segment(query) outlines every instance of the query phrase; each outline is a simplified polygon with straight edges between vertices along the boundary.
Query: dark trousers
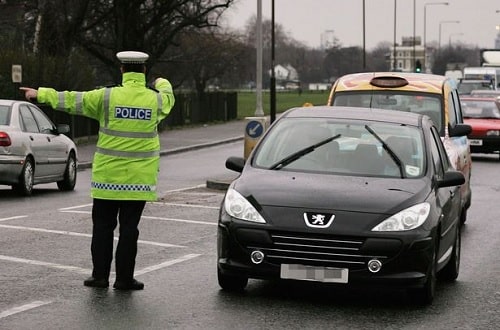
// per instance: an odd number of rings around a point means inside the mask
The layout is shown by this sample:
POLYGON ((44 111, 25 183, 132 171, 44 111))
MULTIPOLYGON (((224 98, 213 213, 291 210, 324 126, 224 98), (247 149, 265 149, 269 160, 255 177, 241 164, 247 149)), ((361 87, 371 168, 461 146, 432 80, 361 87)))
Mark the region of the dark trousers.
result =
POLYGON ((108 279, 109 277, 113 254, 114 231, 119 221, 119 238, 115 258, 116 280, 126 282, 132 280, 135 266, 135 260, 137 252, 137 242, 139 234, 138 226, 146 201, 111 200, 94 199, 92 211, 93 231, 91 250, 93 265, 93 269, 92 276, 97 279, 108 279))

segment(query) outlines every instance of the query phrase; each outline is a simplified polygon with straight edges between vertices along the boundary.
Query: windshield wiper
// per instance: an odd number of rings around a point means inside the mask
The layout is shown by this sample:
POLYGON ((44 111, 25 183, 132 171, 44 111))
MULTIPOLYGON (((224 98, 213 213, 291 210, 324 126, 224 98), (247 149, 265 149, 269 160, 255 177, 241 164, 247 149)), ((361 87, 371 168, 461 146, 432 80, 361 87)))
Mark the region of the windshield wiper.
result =
POLYGON ((269 167, 270 170, 278 170, 286 166, 291 163, 307 154, 308 154, 313 151, 317 148, 334 140, 340 137, 341 135, 342 134, 337 134, 337 135, 330 137, 315 144, 299 150, 286 157, 269 167))
POLYGON ((378 134, 371 128, 367 125, 365 125, 365 129, 377 139, 382 145, 382 146, 387 152, 399 168, 401 178, 404 178, 404 170, 402 161, 400 159, 394 152, 378 134))

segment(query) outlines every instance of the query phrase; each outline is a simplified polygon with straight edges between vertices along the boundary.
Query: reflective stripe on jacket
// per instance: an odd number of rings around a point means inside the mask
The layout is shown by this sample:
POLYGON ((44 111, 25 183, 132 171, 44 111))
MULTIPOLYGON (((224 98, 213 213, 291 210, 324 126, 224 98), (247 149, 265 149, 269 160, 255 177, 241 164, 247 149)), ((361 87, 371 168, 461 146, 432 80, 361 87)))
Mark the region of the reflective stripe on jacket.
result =
POLYGON ((38 102, 47 103, 57 110, 65 111, 71 114, 81 115, 95 119, 99 121, 100 127, 96 150, 93 161, 92 168, 91 197, 101 199, 124 200, 142 200, 151 201, 156 200, 156 189, 159 167, 159 158, 160 144, 157 129, 158 123, 168 115, 174 104, 174 97, 171 85, 166 79, 158 79, 155 87, 159 92, 146 88, 145 75, 141 73, 129 72, 123 74, 122 86, 98 89, 85 92, 68 91, 58 92, 50 88, 38 88, 38 102))

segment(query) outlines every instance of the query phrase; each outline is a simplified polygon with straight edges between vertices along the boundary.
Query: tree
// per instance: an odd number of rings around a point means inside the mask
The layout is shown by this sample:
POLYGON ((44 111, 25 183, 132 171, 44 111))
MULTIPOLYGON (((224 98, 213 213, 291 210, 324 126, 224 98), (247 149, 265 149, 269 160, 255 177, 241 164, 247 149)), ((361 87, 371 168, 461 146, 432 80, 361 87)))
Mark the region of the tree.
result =
MULTIPOLYGON (((204 94, 208 83, 211 82, 218 84, 222 78, 230 73, 238 73, 243 66, 242 64, 248 59, 248 49, 238 37, 231 33, 219 31, 221 29, 208 29, 204 30, 194 29, 188 29, 181 34, 179 47, 175 49, 174 53, 169 53, 169 57, 172 58, 170 65, 172 72, 174 66, 176 69, 176 77, 182 81, 188 80, 193 83, 195 89, 200 97, 204 94)), ((242 79, 244 77, 240 76, 238 78, 242 79)))
POLYGON ((179 36, 182 31, 192 27, 201 29, 209 27, 217 26, 220 15, 236 0, 68 0, 27 0, 26 5, 28 21, 27 28, 33 38, 29 39, 29 44, 36 53, 63 58, 67 58, 74 52, 83 49, 112 75, 118 78, 115 55, 118 51, 135 49, 147 52, 150 56, 147 66, 152 67, 160 60, 168 48, 175 46, 179 43, 179 36))

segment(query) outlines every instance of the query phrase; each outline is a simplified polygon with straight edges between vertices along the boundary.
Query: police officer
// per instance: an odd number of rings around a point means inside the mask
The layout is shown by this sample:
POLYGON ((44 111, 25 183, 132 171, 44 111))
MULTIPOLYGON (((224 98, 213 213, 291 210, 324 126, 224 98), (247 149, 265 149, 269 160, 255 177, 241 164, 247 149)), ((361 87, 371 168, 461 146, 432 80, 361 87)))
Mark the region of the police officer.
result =
POLYGON ((174 97, 171 84, 166 78, 156 78, 153 90, 146 86, 146 62, 149 57, 146 53, 134 51, 124 51, 116 54, 121 63, 122 85, 110 88, 102 88, 84 92, 70 91, 57 91, 51 88, 34 89, 26 87, 20 87, 27 99, 49 104, 54 109, 99 120, 100 126, 98 139, 93 161, 91 186, 93 231, 91 247, 93 266, 92 276, 84 281, 84 286, 103 288, 108 288, 110 271, 113 255, 114 230, 119 222, 119 238, 115 258, 116 279, 113 286, 117 290, 141 290, 145 285, 134 278, 135 259, 137 254, 138 226, 146 201, 155 201, 159 161, 160 144, 157 129, 159 122, 167 116, 174 104, 174 97))

